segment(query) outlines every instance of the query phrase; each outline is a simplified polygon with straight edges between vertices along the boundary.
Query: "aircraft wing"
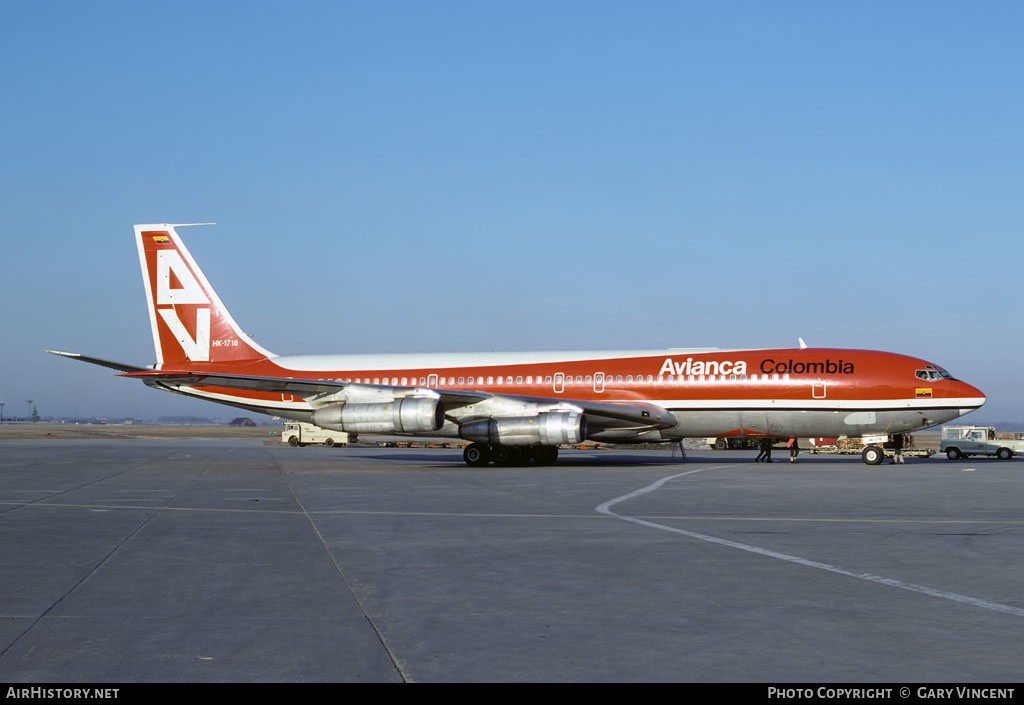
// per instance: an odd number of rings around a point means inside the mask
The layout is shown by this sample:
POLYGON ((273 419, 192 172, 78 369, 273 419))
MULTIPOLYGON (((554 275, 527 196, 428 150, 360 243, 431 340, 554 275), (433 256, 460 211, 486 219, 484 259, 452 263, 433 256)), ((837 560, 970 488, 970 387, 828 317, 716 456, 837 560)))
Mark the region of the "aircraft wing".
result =
POLYGON ((75 353, 45 350, 53 354, 118 370, 121 376, 154 383, 197 388, 209 387, 291 395, 301 398, 316 408, 339 402, 379 400, 383 401, 412 396, 438 397, 446 412, 460 408, 459 418, 463 420, 505 415, 516 416, 531 415, 528 409, 559 408, 576 408, 597 424, 606 427, 645 429, 666 429, 677 425, 677 420, 669 411, 653 403, 640 401, 606 402, 579 399, 500 394, 471 390, 455 390, 354 383, 335 380, 317 380, 181 370, 159 370, 100 359, 75 353))
MULTIPOLYGON (((664 408, 652 403, 639 401, 611 402, 492 393, 472 390, 433 389, 421 387, 400 387, 329 380, 312 380, 282 377, 271 377, 185 371, 140 370, 123 373, 119 376, 192 387, 212 387, 294 395, 305 400, 315 407, 343 401, 358 401, 386 396, 391 399, 412 396, 431 396, 440 399, 446 410, 481 405, 481 417, 503 413, 501 409, 506 406, 521 407, 528 404, 566 406, 576 407, 590 417, 599 417, 625 425, 655 429, 671 428, 677 424, 675 417, 664 408)), ((473 413, 463 415, 473 419, 473 413)))
POLYGON ((118 376, 191 387, 213 387, 272 393, 290 394, 302 398, 315 406, 343 400, 335 397, 339 392, 348 391, 350 397, 366 397, 383 393, 395 398, 417 395, 429 396, 440 395, 445 401, 454 405, 461 403, 471 403, 494 396, 483 392, 445 391, 428 389, 420 387, 400 387, 347 382, 335 380, 311 380, 298 378, 255 376, 187 371, 142 370, 124 373, 118 376))

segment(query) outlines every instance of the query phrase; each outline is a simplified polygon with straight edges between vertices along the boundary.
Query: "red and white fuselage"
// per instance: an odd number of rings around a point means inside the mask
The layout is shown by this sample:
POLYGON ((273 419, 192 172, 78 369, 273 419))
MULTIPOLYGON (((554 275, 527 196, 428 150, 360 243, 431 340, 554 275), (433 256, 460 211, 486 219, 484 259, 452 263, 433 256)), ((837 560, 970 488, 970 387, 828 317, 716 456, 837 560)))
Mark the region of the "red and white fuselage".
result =
MULTIPOLYGON (((807 348, 764 350, 666 350, 656 351, 434 354, 416 355, 325 355, 282 357, 244 363, 192 365, 189 371, 352 383, 368 387, 366 398, 378 398, 377 388, 413 388, 454 392, 479 391, 502 397, 544 398, 556 404, 589 401, 617 404, 644 402, 659 405, 675 416, 678 425, 660 430, 656 436, 667 439, 695 436, 759 435, 808 437, 907 432, 942 423, 979 408, 986 401, 980 390, 944 374, 944 370, 926 361, 898 354, 865 350, 807 348)), ((189 390, 194 395, 288 418, 310 421, 314 407, 301 396, 206 386, 189 390)), ((640 429, 599 431, 593 426, 589 437, 598 440, 637 441, 640 429)), ((458 423, 448 422, 436 435, 458 437, 458 423)), ((639 434, 650 438, 649 428, 639 434)))

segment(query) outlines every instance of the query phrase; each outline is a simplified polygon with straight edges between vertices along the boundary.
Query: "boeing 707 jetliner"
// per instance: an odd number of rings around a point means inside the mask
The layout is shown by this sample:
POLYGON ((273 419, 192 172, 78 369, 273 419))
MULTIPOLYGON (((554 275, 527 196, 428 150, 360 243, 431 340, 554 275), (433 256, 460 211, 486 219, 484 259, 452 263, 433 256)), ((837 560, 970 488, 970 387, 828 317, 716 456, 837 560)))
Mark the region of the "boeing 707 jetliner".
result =
MULTIPOLYGON (((446 437, 470 440, 463 459, 471 465, 555 462, 559 446, 589 439, 610 443, 671 442, 687 437, 829 437, 903 433, 947 422, 984 405, 984 394, 936 365, 910 356, 876 351, 820 348, 728 350, 709 348, 675 348, 648 351, 278 356, 261 347, 240 329, 175 231, 180 225, 135 225, 135 232, 157 363, 145 368, 56 350, 52 353, 112 368, 151 387, 351 433, 446 437)), ((881 463, 883 451, 870 445, 862 455, 868 464, 881 463)))

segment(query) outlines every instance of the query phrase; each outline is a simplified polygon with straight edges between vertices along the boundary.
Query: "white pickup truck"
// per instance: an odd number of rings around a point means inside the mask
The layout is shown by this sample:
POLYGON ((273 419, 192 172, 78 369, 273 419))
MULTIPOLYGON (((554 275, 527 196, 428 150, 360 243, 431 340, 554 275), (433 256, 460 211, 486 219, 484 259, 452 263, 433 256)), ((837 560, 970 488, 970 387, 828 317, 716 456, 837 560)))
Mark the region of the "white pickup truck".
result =
POLYGON ((972 426, 947 426, 942 428, 942 433, 940 441, 940 452, 945 452, 949 460, 956 460, 974 455, 994 455, 1000 459, 1007 460, 1018 454, 1024 453, 1024 440, 996 439, 996 432, 994 427, 972 426))

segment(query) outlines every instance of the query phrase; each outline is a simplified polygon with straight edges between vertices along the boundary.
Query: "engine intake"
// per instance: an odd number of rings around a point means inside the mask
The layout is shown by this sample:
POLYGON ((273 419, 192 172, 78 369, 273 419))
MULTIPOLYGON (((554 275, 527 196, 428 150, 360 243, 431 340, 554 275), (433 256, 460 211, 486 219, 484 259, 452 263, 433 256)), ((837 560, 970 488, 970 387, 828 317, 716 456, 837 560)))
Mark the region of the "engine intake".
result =
POLYGON ((444 422, 443 410, 437 399, 424 397, 408 397, 384 403, 350 403, 333 405, 314 410, 312 423, 323 428, 351 432, 374 433, 408 433, 431 432, 439 430, 444 422))
POLYGON ((494 445, 517 446, 527 446, 531 445, 552 446, 578 443, 586 439, 587 431, 587 423, 583 414, 576 412, 548 412, 532 416, 495 418, 471 422, 461 425, 459 432, 460 437, 474 441, 494 445))

